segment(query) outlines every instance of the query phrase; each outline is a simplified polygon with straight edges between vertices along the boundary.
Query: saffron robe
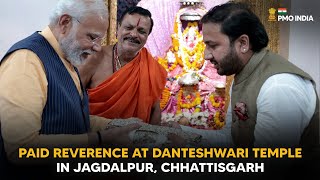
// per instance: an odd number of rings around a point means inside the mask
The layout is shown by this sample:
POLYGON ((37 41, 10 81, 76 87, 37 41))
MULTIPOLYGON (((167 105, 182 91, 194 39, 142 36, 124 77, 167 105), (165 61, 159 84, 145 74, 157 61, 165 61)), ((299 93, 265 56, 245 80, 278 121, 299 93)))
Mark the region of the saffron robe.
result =
POLYGON ((167 74, 166 70, 157 62, 147 50, 146 48, 143 48, 134 59, 112 75, 99 85, 96 88, 88 89, 89 99, 89 104, 90 114, 112 119, 119 118, 125 118, 136 117, 142 119, 144 122, 149 123, 153 104, 159 99, 165 86, 167 74))

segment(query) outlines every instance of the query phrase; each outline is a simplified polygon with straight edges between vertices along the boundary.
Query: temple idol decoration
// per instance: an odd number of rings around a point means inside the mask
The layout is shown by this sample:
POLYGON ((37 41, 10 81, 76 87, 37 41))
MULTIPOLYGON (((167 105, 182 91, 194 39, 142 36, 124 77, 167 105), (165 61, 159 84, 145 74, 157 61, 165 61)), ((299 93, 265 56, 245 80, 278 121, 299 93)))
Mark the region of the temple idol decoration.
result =
POLYGON ((188 125, 192 127, 204 129, 221 129, 225 124, 225 93, 226 77, 218 75, 214 65, 204 59, 204 53, 205 45, 203 41, 202 28, 200 21, 201 17, 207 12, 201 0, 180 0, 181 5, 180 10, 176 13, 174 25, 174 31, 171 36, 172 40, 172 45, 167 51, 165 57, 159 57, 158 61, 168 72, 166 87, 162 94, 160 104, 162 118, 162 122, 175 121, 183 125, 188 125))

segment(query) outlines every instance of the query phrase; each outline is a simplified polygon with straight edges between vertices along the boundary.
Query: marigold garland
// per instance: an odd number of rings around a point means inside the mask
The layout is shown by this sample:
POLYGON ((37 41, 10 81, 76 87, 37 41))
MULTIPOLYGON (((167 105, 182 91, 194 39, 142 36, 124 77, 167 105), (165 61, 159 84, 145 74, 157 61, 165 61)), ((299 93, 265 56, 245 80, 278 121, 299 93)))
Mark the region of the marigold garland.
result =
POLYGON ((165 88, 162 93, 161 98, 160 105, 160 109, 163 110, 166 106, 170 98, 171 94, 169 89, 167 88, 165 88))
POLYGON ((222 113, 219 111, 217 111, 214 116, 214 121, 216 130, 217 129, 221 129, 225 124, 225 122, 222 116, 222 113))
POLYGON ((220 107, 220 102, 216 101, 215 96, 215 94, 211 94, 209 97, 209 101, 210 101, 213 107, 218 108, 220 107))
MULTIPOLYGON (((188 102, 190 103, 181 101, 179 102, 178 100, 178 102, 182 108, 186 108, 189 109, 201 104, 201 101, 200 92, 197 91, 196 93, 196 97, 190 102, 188 102)), ((191 95, 189 95, 183 98, 186 100, 190 100, 192 99, 191 95)))
MULTIPOLYGON (((167 71, 172 76, 168 77, 168 81, 174 82, 180 80, 178 79, 188 73, 197 73, 201 78, 199 79, 205 78, 201 73, 202 69, 206 63, 204 57, 204 53, 205 45, 203 41, 203 38, 198 28, 198 24, 196 21, 188 23, 186 28, 182 31, 182 23, 179 17, 186 11, 182 9, 176 14, 174 26, 174 32, 171 36, 172 42, 172 47, 168 50, 167 55, 163 58, 159 58, 158 61, 167 71), (179 74, 171 73, 178 65, 183 69, 179 74)), ((165 88, 162 94, 160 105, 162 111, 168 104, 170 98, 176 98, 177 103, 175 113, 174 111, 169 113, 163 114, 165 121, 169 120, 178 122, 181 117, 187 118, 190 122, 190 126, 199 128, 220 129, 225 125, 224 114, 224 98, 222 98, 217 94, 202 95, 198 89, 197 90, 198 85, 195 85, 193 90, 190 90, 188 94, 185 94, 188 90, 181 87, 177 92, 172 95, 169 88, 165 88), (209 111, 207 106, 209 103, 214 108, 209 111)), ((200 9, 200 11, 207 11, 204 9, 200 9)))

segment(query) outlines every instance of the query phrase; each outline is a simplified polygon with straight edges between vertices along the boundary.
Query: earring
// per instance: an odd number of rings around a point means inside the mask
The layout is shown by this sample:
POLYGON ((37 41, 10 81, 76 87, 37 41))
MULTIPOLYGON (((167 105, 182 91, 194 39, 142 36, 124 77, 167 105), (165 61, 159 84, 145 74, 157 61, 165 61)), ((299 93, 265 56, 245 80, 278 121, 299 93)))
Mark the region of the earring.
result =
POLYGON ((244 48, 242 52, 245 53, 246 52, 246 48, 245 50, 244 48))

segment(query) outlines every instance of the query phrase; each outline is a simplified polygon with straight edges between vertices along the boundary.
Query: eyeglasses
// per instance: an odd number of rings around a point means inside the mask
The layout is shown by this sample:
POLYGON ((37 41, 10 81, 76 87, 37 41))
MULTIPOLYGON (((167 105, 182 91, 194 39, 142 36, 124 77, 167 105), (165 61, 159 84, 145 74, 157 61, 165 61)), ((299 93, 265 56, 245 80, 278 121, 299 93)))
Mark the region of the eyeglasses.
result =
MULTIPOLYGON (((102 37, 101 37, 95 34, 89 33, 87 33, 87 40, 91 42, 92 44, 97 45, 101 45, 101 40, 104 38, 102 37)), ((72 16, 70 17, 75 20, 80 24, 82 24, 78 19, 72 16)))

